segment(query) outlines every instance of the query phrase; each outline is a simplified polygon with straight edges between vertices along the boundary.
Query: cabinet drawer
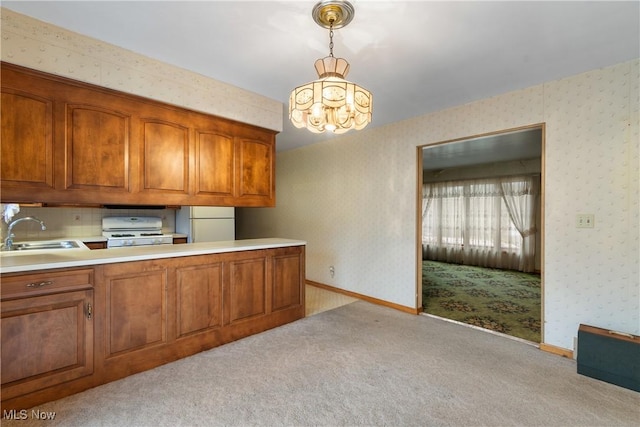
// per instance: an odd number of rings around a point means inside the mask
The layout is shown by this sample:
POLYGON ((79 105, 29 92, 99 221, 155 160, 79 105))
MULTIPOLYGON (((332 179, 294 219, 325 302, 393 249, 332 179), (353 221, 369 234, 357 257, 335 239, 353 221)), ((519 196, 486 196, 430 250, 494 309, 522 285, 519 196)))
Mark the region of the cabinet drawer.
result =
POLYGON ((2 276, 0 287, 0 296, 2 300, 49 294, 74 290, 89 289, 93 287, 94 275, 93 269, 80 269, 76 270, 53 271, 44 273, 9 275, 2 276))

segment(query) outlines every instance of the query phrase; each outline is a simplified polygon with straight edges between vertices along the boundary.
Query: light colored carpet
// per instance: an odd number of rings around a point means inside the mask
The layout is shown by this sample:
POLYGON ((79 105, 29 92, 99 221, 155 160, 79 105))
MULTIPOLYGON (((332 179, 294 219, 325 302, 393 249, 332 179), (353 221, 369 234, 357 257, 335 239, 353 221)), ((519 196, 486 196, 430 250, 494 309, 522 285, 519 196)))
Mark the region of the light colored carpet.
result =
POLYGON ((257 425, 326 426, 637 426, 640 421, 640 394, 632 391, 577 374, 575 361, 543 352, 529 345, 430 317, 412 315, 359 301, 145 372, 35 408, 56 413, 55 422, 34 421, 4 422, 3 426, 55 425, 74 426, 253 426, 257 425))

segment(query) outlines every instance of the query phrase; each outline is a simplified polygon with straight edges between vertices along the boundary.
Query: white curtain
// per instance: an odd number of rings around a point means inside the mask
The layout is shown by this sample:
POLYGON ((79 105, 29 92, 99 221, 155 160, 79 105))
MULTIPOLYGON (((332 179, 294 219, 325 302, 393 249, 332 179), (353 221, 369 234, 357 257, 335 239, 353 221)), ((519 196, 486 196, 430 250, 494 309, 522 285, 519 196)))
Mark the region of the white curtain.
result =
POLYGON ((532 196, 536 190, 536 177, 508 177, 510 178, 455 181, 423 184, 423 257, 427 259, 497 268, 527 271, 533 271, 535 264, 535 226, 536 198, 523 200, 522 192, 532 196), (527 245, 525 252, 522 245, 527 245))
MULTIPOLYGON (((430 192, 432 188, 428 185, 423 184, 422 191, 422 211, 421 215, 424 221, 425 216, 431 205, 432 198, 430 192)), ((426 251, 427 247, 423 242, 422 249, 422 258, 426 260, 426 251)), ((422 229, 424 230, 424 225, 422 229)), ((424 231, 423 235, 424 237, 424 231)))
POLYGON ((463 263, 462 249, 464 240, 463 231, 464 225, 463 221, 464 213, 463 186, 456 183, 448 183, 424 184, 428 190, 424 193, 430 200, 425 203, 428 207, 423 216, 423 245, 426 258, 448 262, 463 263))
POLYGON ((507 207, 511 220, 522 237, 522 248, 518 270, 526 272, 533 272, 535 269, 535 238, 537 229, 536 226, 536 212, 538 203, 539 187, 539 179, 533 179, 533 177, 519 177, 510 179, 501 179, 500 182, 504 201, 507 207))

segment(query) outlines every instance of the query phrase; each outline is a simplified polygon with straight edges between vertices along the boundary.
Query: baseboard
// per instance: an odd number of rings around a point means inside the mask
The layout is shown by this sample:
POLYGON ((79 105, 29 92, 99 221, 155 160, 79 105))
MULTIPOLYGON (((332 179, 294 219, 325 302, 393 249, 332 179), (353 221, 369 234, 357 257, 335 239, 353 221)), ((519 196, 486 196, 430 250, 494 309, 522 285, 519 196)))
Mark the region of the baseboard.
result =
POLYGON ((554 346, 549 344, 542 343, 541 342, 539 346, 540 350, 544 351, 564 357, 568 358, 573 359, 573 351, 568 349, 563 348, 554 346))
POLYGON ((310 280, 306 280, 306 284, 313 286, 359 299, 378 305, 387 307, 407 313, 416 315, 420 313, 420 310, 413 308, 393 303, 379 299, 357 293, 338 288, 328 285, 310 280))

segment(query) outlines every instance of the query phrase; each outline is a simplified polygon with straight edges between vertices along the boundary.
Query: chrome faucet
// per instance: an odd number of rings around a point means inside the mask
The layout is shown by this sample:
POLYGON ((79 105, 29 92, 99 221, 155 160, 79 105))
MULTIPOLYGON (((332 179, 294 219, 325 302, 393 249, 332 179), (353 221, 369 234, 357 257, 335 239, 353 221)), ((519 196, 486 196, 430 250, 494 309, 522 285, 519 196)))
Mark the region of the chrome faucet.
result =
POLYGON ((7 236, 4 243, 3 248, 5 250, 12 250, 13 246, 13 239, 15 236, 12 231, 14 226, 19 223, 23 221, 33 221, 39 223, 42 231, 46 230, 46 227, 43 221, 35 217, 27 216, 28 217, 19 218, 9 223, 8 227, 7 236))

